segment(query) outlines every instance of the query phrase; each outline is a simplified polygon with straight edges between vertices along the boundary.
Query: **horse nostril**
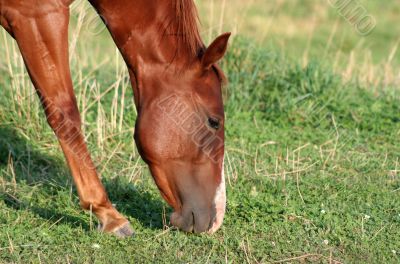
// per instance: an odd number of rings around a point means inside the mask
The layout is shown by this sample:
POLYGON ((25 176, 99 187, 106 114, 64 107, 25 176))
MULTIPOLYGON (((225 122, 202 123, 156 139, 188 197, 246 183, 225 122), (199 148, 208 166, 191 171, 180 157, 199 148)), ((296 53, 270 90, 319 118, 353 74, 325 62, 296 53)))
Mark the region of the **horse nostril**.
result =
POLYGON ((205 211, 195 211, 193 215, 194 215, 194 223, 193 221, 194 231, 196 233, 200 233, 205 232, 209 229, 210 223, 210 215, 209 211, 203 210, 205 211))
POLYGON ((195 211, 191 212, 187 212, 186 214, 182 214, 175 212, 171 215, 170 220, 171 224, 176 227, 182 230, 182 231, 189 232, 199 233, 206 232, 210 227, 210 219, 209 214, 208 214, 204 212, 200 213, 195 211))
POLYGON ((191 232, 193 231, 194 221, 194 216, 192 212, 188 212, 188 213, 183 215, 179 213, 175 212, 171 214, 170 219, 171 224, 176 227, 186 232, 191 232))

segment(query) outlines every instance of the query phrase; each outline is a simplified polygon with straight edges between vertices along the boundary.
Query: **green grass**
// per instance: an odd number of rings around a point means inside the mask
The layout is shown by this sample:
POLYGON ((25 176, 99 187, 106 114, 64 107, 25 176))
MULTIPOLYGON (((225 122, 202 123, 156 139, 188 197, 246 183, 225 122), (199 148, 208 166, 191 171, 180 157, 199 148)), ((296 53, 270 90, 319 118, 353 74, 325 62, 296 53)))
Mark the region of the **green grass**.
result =
POLYGON ((350 8, 345 10, 351 13, 357 5, 365 8, 366 13, 376 20, 376 26, 372 32, 366 36, 359 35, 352 24, 348 22, 329 2, 336 2, 336 0, 253 0, 245 1, 235 0, 223 1, 208 0, 199 2, 200 13, 204 27, 204 34, 207 40, 221 31, 231 31, 249 37, 252 43, 255 43, 270 51, 283 53, 286 57, 299 61, 304 66, 311 60, 318 58, 320 64, 326 64, 333 67, 334 71, 339 74, 343 74, 346 79, 358 78, 367 83, 373 83, 382 82, 383 87, 387 82, 398 85, 400 76, 399 36, 400 24, 396 21, 400 14, 400 9, 397 0, 387 0, 383 6, 379 1, 357 0, 339 1, 343 3, 350 3, 350 8))
POLYGON ((81 210, 74 187, 57 142, 46 121, 14 45, 8 40, 9 53, 1 46, 1 53, 6 60, 0 64, 0 263, 135 263, 139 262, 218 263, 224 262, 237 263, 301 262, 332 263, 398 263, 400 259, 400 180, 399 173, 400 141, 400 91, 395 85, 377 86, 360 84, 355 80, 347 83, 325 62, 314 56, 305 67, 301 59, 291 59, 275 50, 257 47, 249 39, 236 37, 222 66, 229 76, 230 84, 226 91, 226 154, 225 169, 227 178, 228 206, 223 228, 212 236, 187 234, 166 226, 170 210, 159 194, 145 165, 138 156, 132 137, 135 113, 127 74, 109 39, 104 36, 92 36, 93 43, 78 41, 77 49, 72 58, 74 84, 84 122, 88 143, 111 199, 122 213, 128 217, 136 231, 136 237, 122 240, 96 232, 97 221, 90 214, 81 210), (7 61, 11 61, 11 72, 7 61))
MULTIPOLYGON (((360 36, 355 30, 353 25, 341 16, 339 11, 329 4, 339 1, 329 0, 273 0, 269 1, 253 0, 244 2, 239 0, 231 0, 225 7, 224 11, 225 17, 222 27, 225 30, 232 30, 251 37, 254 42, 261 43, 271 49, 284 49, 286 56, 302 57, 309 44, 309 52, 311 56, 321 56, 321 49, 328 58, 334 59, 338 51, 340 55, 340 61, 345 67, 348 62, 348 54, 352 51, 356 52, 358 60, 363 61, 367 52, 372 52, 372 61, 376 64, 387 60, 391 50, 398 42, 399 25, 396 20, 400 13, 400 9, 397 1, 393 0, 386 1, 384 6, 378 1, 358 0, 340 1, 342 3, 351 3, 346 11, 351 12, 358 5, 364 7, 367 14, 373 16, 377 23, 373 31, 367 36, 360 36), (327 45, 331 36, 333 38, 329 46, 327 45), (335 23, 339 24, 335 31, 335 23)), ((199 4, 205 29, 212 28, 219 31, 218 23, 221 15, 222 4, 217 0, 200 1, 199 4), (212 11, 210 2, 214 2, 214 11, 212 11)), ((400 61, 400 57, 398 56, 393 59, 398 67, 400 61)))

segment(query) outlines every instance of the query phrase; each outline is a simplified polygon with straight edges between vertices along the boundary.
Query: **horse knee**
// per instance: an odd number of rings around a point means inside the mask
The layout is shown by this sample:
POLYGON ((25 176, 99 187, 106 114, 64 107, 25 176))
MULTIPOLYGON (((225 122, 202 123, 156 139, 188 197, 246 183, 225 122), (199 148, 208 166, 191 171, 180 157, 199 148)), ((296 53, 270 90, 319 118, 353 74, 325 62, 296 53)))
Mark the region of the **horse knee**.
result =
POLYGON ((76 135, 80 134, 80 130, 81 124, 80 115, 76 103, 74 99, 65 99, 61 101, 54 101, 44 102, 44 104, 47 120, 49 124, 57 136, 61 140, 66 140, 74 138, 76 135))

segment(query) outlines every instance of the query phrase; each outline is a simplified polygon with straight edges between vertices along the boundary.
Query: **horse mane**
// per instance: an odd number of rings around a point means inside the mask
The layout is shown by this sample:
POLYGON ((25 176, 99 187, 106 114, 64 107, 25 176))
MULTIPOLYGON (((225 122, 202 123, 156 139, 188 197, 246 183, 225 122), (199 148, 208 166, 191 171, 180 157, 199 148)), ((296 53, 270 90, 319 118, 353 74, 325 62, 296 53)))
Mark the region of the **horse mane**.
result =
MULTIPOLYGON (((199 56, 203 54, 206 48, 201 38, 199 30, 199 19, 197 9, 195 4, 193 0, 173 0, 175 7, 175 15, 177 31, 176 35, 181 38, 183 43, 192 56, 199 56)), ((228 82, 226 77, 218 64, 213 65, 213 70, 215 71, 223 86, 227 85, 228 82)))
POLYGON ((175 11, 177 31, 177 35, 181 36, 183 44, 185 45, 187 49, 193 56, 197 56, 200 50, 203 50, 205 47, 200 35, 199 28, 199 21, 197 9, 193 0, 173 0, 175 5, 175 11))

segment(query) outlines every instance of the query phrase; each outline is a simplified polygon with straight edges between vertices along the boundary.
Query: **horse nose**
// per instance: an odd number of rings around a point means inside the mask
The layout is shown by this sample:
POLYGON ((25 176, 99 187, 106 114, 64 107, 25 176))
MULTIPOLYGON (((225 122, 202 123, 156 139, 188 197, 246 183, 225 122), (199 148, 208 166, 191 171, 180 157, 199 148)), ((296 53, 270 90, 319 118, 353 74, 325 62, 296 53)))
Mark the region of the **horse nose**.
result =
POLYGON ((210 210, 204 211, 206 210, 198 210, 193 213, 194 223, 194 230, 193 230, 195 233, 199 233, 206 232, 210 227, 214 218, 212 214, 212 211, 210 210))
POLYGON ((226 208, 226 189, 225 184, 224 173, 222 169, 222 175, 221 182, 217 189, 214 199, 213 205, 215 206, 215 213, 213 219, 212 217, 212 222, 210 227, 208 231, 211 234, 216 232, 221 226, 222 225, 225 214, 226 208))
POLYGON ((184 210, 182 213, 174 212, 171 216, 170 220, 171 224, 186 232, 202 233, 208 231, 214 222, 215 216, 214 210, 208 209, 194 209, 190 210, 184 210))
POLYGON ((175 207, 175 212, 171 215, 170 220, 171 224, 187 232, 191 232, 200 233, 204 232, 213 233, 217 231, 221 226, 224 218, 226 203, 226 199, 225 180, 223 176, 223 169, 221 172, 221 180, 217 186, 210 184, 204 184, 205 181, 197 180, 197 182, 189 181, 185 182, 181 181, 178 188, 179 192, 178 198, 180 206, 175 207))

